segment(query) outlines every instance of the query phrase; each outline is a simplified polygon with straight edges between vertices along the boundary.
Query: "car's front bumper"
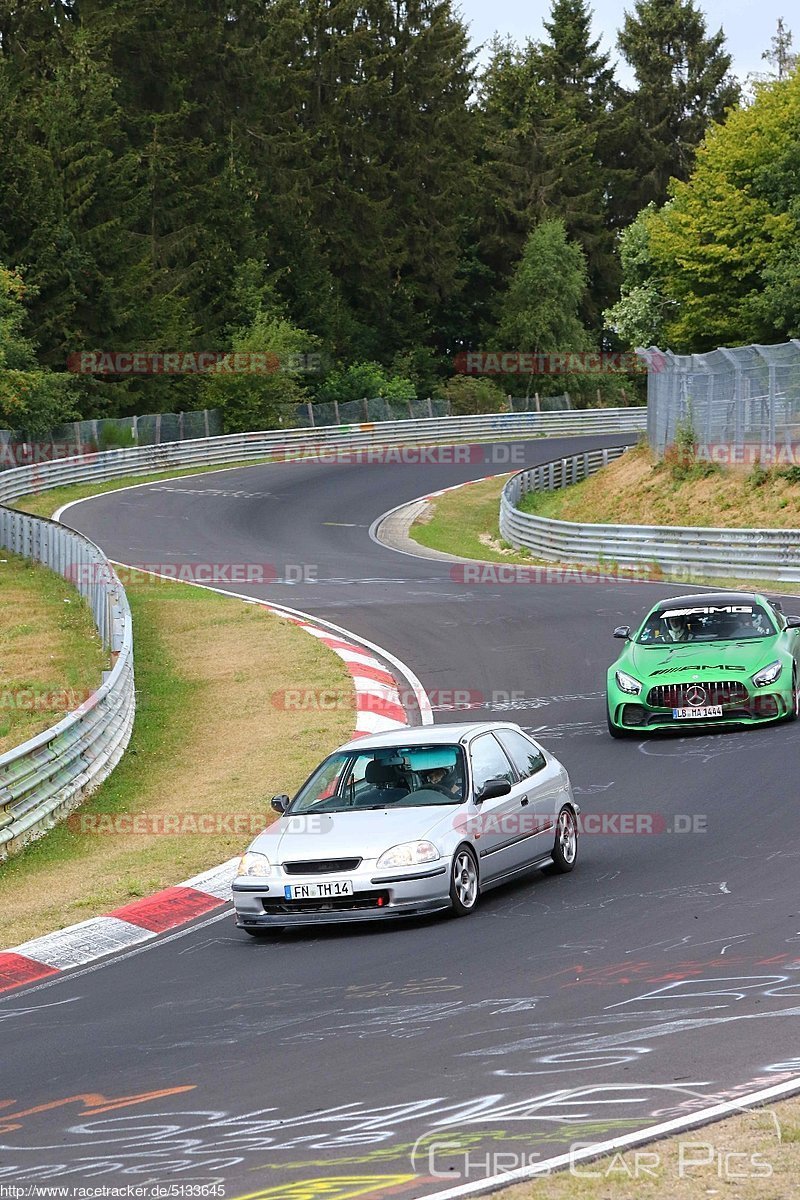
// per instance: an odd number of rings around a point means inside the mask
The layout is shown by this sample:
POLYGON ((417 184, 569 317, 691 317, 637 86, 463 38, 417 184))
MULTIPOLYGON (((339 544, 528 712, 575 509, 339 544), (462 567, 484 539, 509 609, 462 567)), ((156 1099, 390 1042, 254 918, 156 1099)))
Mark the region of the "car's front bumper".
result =
POLYGON ((345 897, 286 900, 284 893, 285 885, 325 883, 325 876, 317 875, 302 876, 281 874, 264 881, 237 878, 232 884, 236 924, 242 928, 294 927, 323 924, 380 920, 415 916, 444 910, 450 907, 450 861, 441 860, 413 872, 364 870, 348 872, 347 878, 353 882, 353 895, 345 897))
POLYGON ((697 718, 675 718, 671 708, 653 707, 640 697, 610 691, 608 697, 609 718, 616 727, 627 732, 654 732, 667 730, 722 727, 729 725, 759 725, 784 719, 792 712, 792 697, 774 688, 768 691, 749 694, 747 702, 723 703, 721 716, 697 718))

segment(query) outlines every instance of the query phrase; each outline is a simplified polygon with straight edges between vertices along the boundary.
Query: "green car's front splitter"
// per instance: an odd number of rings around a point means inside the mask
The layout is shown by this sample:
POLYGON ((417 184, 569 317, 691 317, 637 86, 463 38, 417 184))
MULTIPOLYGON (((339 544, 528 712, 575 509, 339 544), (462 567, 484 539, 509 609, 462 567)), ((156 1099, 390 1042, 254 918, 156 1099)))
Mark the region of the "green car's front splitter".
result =
POLYGON ((780 691, 772 691, 767 695, 754 696, 747 712, 739 707, 729 711, 723 710, 723 716, 704 718, 675 718, 671 710, 651 707, 636 697, 621 693, 615 686, 609 686, 607 716, 608 730, 612 737, 623 737, 668 731, 681 731, 701 729, 705 732, 715 729, 723 730, 732 726, 749 727, 773 723, 792 718, 794 711, 792 692, 787 695, 780 691))

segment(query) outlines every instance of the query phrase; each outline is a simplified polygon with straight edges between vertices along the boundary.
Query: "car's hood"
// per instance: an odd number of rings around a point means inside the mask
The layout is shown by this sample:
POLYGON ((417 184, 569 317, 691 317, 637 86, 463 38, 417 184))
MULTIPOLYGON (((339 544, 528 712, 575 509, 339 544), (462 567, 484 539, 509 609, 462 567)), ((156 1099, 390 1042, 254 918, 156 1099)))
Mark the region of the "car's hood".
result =
POLYGON ((696 678, 727 678, 744 680, 761 666, 774 659, 776 654, 775 637, 749 640, 650 647, 630 643, 621 666, 641 680, 646 678, 657 684, 696 678))
POLYGON ((300 816, 283 816, 259 834, 249 849, 266 854, 271 861, 278 862, 346 857, 376 858, 390 847, 404 842, 430 837, 435 840, 435 832, 453 828, 456 816, 461 810, 461 805, 428 807, 383 809, 300 816))

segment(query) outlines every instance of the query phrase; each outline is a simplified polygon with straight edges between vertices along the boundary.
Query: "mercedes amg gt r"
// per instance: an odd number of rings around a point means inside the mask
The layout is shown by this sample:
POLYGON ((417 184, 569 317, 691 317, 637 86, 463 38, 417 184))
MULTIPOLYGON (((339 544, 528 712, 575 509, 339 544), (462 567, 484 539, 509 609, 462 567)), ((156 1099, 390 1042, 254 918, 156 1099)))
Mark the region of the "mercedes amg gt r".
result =
POLYGON ((800 616, 785 616, 780 605, 755 592, 712 592, 659 601, 633 635, 629 626, 615 628, 614 637, 626 642, 623 652, 609 669, 607 681, 607 718, 609 733, 615 738, 656 730, 736 724, 749 725, 797 717, 800 710, 800 616))

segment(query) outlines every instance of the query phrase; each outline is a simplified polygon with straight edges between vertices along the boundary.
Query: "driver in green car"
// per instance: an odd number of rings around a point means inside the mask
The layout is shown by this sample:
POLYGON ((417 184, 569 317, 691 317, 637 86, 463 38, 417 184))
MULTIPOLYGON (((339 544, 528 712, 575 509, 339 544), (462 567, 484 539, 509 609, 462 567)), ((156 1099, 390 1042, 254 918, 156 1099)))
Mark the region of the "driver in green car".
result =
POLYGON ((675 615, 667 618, 667 635, 670 641, 677 642, 686 642, 690 640, 690 633, 688 621, 686 617, 682 615, 675 615))

